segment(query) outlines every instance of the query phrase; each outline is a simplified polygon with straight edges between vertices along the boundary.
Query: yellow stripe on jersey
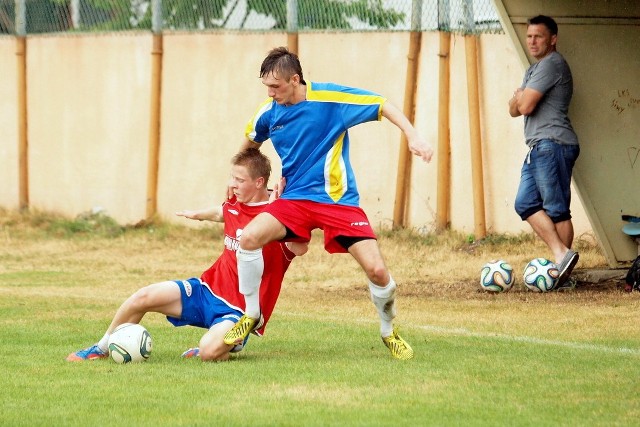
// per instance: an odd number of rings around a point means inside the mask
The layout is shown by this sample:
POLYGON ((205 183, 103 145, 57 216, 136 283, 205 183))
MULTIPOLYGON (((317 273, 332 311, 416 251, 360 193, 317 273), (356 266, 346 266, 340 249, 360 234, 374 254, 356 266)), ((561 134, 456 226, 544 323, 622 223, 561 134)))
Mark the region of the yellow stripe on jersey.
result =
POLYGON ((255 124, 262 114, 266 111, 270 110, 272 108, 272 104, 273 98, 268 98, 262 102, 258 107, 256 111, 251 119, 247 124, 245 128, 245 135, 250 141, 255 142, 256 131, 255 130, 255 124))
POLYGON ((326 90, 309 90, 307 93, 307 100, 311 101, 328 102, 335 102, 352 104, 363 105, 383 104, 385 100, 383 96, 368 94, 357 94, 326 90))
POLYGON ((342 157, 343 143, 345 133, 343 132, 334 144, 327 154, 325 162, 325 189, 330 198, 335 202, 341 199, 347 190, 346 172, 344 162, 342 157))

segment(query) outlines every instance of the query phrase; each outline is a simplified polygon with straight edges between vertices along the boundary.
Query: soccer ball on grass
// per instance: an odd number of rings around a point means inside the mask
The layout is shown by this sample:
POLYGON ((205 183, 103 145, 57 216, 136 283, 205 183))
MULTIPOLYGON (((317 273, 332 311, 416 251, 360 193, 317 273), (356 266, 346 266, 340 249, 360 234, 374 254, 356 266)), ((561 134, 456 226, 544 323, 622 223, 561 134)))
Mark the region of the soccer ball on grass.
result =
POLYGON ((530 261, 525 268, 523 276, 524 283, 527 288, 535 292, 546 292, 553 289, 559 276, 559 271, 557 266, 552 262, 544 258, 537 258, 530 261))
POLYGON ((492 260, 484 265, 481 271, 480 281, 480 285, 483 290, 494 292, 506 292, 514 285, 514 279, 513 270, 510 264, 503 260, 492 260))
POLYGON ((134 362, 141 362, 147 360, 151 354, 152 346, 152 340, 148 331, 141 324, 128 323, 117 326, 110 336, 108 342, 109 356, 117 363, 122 364, 134 362))

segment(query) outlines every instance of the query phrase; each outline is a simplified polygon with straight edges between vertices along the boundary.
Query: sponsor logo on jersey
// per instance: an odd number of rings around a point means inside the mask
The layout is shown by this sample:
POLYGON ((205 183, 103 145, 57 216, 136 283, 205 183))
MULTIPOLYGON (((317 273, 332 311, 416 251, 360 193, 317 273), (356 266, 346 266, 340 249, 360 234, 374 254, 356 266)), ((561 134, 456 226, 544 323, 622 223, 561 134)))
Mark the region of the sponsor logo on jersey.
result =
POLYGON ((228 212, 234 215, 238 216, 239 214, 239 212, 238 211, 233 209, 229 209, 228 212))
POLYGON ((224 242, 226 249, 236 252, 239 247, 239 241, 242 234, 242 229, 237 229, 236 232, 236 237, 234 238, 230 236, 226 235, 225 234, 224 242))
POLYGON ((349 225, 353 226, 357 226, 355 227, 362 226, 367 226, 370 224, 367 222, 361 221, 363 222, 354 222, 349 225))

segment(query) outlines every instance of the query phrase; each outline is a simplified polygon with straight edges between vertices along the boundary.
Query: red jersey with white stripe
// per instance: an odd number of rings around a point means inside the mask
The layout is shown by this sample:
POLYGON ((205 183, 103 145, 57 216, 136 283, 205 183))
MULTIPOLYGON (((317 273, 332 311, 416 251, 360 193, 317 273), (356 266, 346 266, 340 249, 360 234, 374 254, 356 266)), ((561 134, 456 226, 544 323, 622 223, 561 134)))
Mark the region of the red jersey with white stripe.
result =
MULTIPOLYGON (((236 252, 239 246, 239 241, 244 227, 267 206, 268 202, 250 204, 240 203, 234 197, 222 204, 224 223, 224 248, 223 252, 216 262, 201 275, 201 280, 209 285, 212 292, 236 308, 244 312, 245 306, 244 296, 239 292, 236 252)), ((273 242, 263 246, 263 255, 265 267, 260 288, 260 304, 265 323, 256 332, 261 336, 273 311, 278 298, 285 273, 295 255, 289 250, 283 242, 273 242)))

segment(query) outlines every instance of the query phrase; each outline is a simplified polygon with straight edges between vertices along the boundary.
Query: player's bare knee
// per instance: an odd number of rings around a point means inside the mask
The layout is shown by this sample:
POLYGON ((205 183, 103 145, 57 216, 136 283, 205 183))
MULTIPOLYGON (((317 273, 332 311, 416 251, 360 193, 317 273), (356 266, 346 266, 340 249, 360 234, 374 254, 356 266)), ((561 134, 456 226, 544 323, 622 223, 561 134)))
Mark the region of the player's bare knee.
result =
POLYGON ((153 302, 153 293, 149 287, 144 287, 135 292, 129 299, 129 303, 131 308, 137 311, 143 311, 151 306, 153 302))
POLYGON ((202 361, 210 361, 215 362, 224 361, 228 360, 229 356, 229 346, 224 344, 220 345, 212 345, 202 346, 201 344, 199 355, 202 361))
POLYGON ((370 281, 378 285, 383 287, 387 285, 390 280, 390 276, 388 271, 384 265, 380 264, 381 265, 374 265, 367 269, 367 275, 370 281))
POLYGON ((258 249, 262 246, 256 233, 251 232, 251 230, 243 230, 242 236, 240 242, 240 247, 244 250, 254 250, 258 249))

